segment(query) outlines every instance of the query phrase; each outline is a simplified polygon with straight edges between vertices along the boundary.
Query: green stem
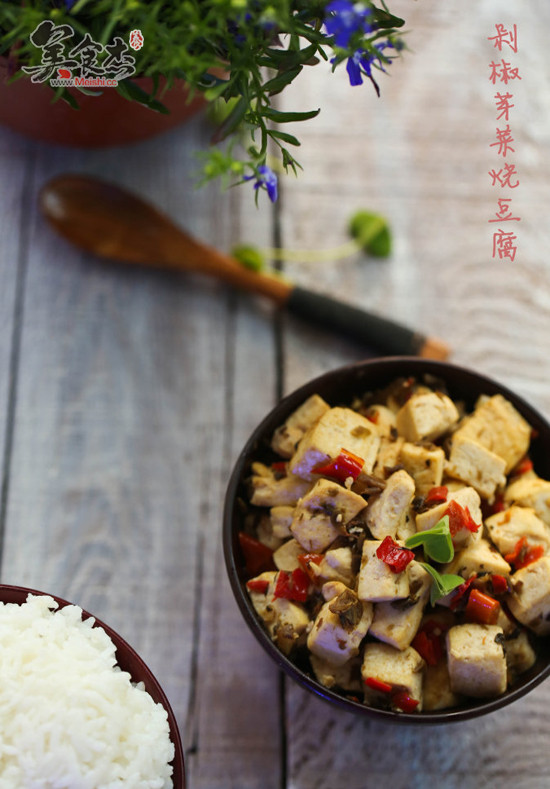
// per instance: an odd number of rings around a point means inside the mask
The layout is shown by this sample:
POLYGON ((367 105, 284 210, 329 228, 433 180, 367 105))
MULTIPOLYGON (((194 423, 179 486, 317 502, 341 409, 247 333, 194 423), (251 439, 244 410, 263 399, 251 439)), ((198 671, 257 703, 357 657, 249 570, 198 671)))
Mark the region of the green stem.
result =
POLYGON ((355 240, 352 240, 335 248, 322 250, 294 250, 282 248, 271 248, 263 249, 262 253, 266 258, 278 261, 287 262, 303 262, 307 263, 328 262, 332 262, 337 259, 347 257, 353 255, 361 249, 361 245, 355 240))
POLYGON ((294 262, 311 263, 330 262, 353 255, 362 250, 366 251, 366 249, 371 242, 385 227, 385 220, 377 217, 370 225, 368 231, 363 233, 360 238, 355 238, 337 247, 321 250, 295 250, 283 248, 269 248, 261 250, 262 254, 268 259, 284 262, 294 262))

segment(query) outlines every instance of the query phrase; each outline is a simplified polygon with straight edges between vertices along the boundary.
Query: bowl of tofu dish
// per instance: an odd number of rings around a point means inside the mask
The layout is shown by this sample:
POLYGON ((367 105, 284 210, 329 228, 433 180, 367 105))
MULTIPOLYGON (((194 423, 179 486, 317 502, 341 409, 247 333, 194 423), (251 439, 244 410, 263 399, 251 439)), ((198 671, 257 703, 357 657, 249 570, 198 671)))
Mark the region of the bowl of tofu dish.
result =
POLYGON ((336 705, 360 714, 401 722, 437 723, 463 720, 501 708, 536 687, 550 672, 550 425, 533 407, 506 387, 478 373, 452 364, 413 357, 394 357, 363 362, 326 373, 284 398, 254 431, 235 464, 226 495, 223 536, 225 560, 233 592, 247 624, 277 665, 303 686, 336 705))

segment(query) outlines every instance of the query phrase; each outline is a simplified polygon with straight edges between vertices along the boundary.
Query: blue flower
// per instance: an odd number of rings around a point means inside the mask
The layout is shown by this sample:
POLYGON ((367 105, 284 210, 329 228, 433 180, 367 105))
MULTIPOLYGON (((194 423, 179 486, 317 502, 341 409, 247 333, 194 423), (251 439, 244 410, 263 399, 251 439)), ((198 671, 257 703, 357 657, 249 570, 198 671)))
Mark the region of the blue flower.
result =
POLYGON ((276 175, 266 164, 258 166, 257 171, 257 175, 244 176, 244 180, 247 181, 256 177, 256 181, 254 185, 254 189, 265 188, 271 201, 276 202, 278 195, 278 180, 276 175))
POLYGON ((348 48, 352 35, 358 31, 365 33, 372 32, 373 28, 366 20, 373 14, 372 9, 355 5, 349 0, 333 0, 325 9, 329 13, 325 19, 325 26, 329 36, 333 36, 335 45, 342 48, 348 48))
POLYGON ((363 84, 362 72, 371 77, 371 63, 375 60, 373 56, 363 50, 358 50, 348 59, 346 67, 350 81, 350 85, 355 86, 363 84))
POLYGON ((240 29, 236 22, 232 20, 228 20, 227 25, 228 32, 232 35, 234 40, 237 45, 242 45, 246 42, 246 38, 240 31, 240 29))
MULTIPOLYGON (((346 68, 352 86, 356 86, 363 83, 362 74, 372 79, 372 64, 377 60, 381 69, 384 71, 381 58, 373 53, 361 49, 358 50, 348 59, 346 68)), ((389 40, 385 42, 375 44, 375 48, 381 53, 387 47, 395 48, 389 40)))
POLYGON ((76 1, 77 0, 63 0, 65 1, 65 5, 67 9, 67 10, 71 10, 76 1))

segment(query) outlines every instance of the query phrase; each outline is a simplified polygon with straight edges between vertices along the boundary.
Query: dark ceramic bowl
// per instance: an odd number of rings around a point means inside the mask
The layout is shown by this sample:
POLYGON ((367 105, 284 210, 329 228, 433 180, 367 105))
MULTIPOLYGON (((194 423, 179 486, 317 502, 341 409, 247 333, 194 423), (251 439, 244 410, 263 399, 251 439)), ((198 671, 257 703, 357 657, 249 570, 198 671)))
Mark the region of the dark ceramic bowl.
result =
MULTIPOLYGON (((182 745, 175 717, 167 698, 157 680, 144 662, 130 645, 119 635, 107 625, 95 617, 94 626, 101 626, 113 642, 116 648, 116 656, 119 667, 130 674, 133 682, 143 682, 145 688, 155 702, 161 704, 167 712, 171 740, 175 749, 175 754, 172 762, 173 772, 172 778, 174 789, 185 789, 184 759, 182 745)), ((0 602, 21 604, 25 603, 28 595, 43 595, 47 593, 23 587, 0 584, 0 602)), ((49 595, 58 603, 61 608, 72 603, 53 595, 49 595)), ((81 618, 86 619, 93 615, 83 610, 81 618)))
POLYGON ((252 462, 258 460, 271 463, 275 458, 269 446, 272 433, 302 403, 312 394, 318 393, 331 405, 349 405, 356 396, 384 387, 397 378, 413 376, 420 379, 427 374, 443 380, 452 398, 464 401, 468 409, 472 409, 478 396, 482 394, 492 395, 500 393, 523 415, 535 431, 529 452, 537 472, 543 478, 550 479, 550 425, 534 408, 504 386, 475 372, 451 364, 414 357, 393 357, 371 360, 331 371, 309 382, 282 400, 254 431, 238 458, 230 480, 226 496, 223 529, 224 555, 231 585, 239 607, 248 625, 258 640, 277 665, 302 686, 341 708, 363 715, 404 723, 440 723, 464 720, 494 711, 521 697, 541 683, 550 673, 550 638, 537 638, 537 661, 505 694, 492 699, 473 700, 463 706, 435 712, 407 713, 376 709, 345 697, 322 686, 308 671, 289 660, 271 641, 249 600, 245 585, 247 579, 237 533, 242 529, 243 509, 238 502, 246 499, 245 480, 249 475, 252 462))

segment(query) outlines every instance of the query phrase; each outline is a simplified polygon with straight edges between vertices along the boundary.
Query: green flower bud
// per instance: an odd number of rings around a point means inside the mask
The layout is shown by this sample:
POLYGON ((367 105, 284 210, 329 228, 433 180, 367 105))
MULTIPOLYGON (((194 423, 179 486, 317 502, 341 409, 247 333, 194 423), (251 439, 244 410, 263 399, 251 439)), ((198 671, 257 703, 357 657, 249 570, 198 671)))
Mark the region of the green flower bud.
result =
POLYGON ((358 211, 351 219, 349 227, 350 234, 356 240, 363 251, 371 255, 379 257, 386 257, 390 255, 392 243, 391 232, 387 220, 380 215, 366 211, 358 211))
POLYGON ((246 268, 258 272, 264 268, 265 262, 263 255, 258 249, 252 246, 240 245, 233 248, 231 253, 234 258, 246 268))

